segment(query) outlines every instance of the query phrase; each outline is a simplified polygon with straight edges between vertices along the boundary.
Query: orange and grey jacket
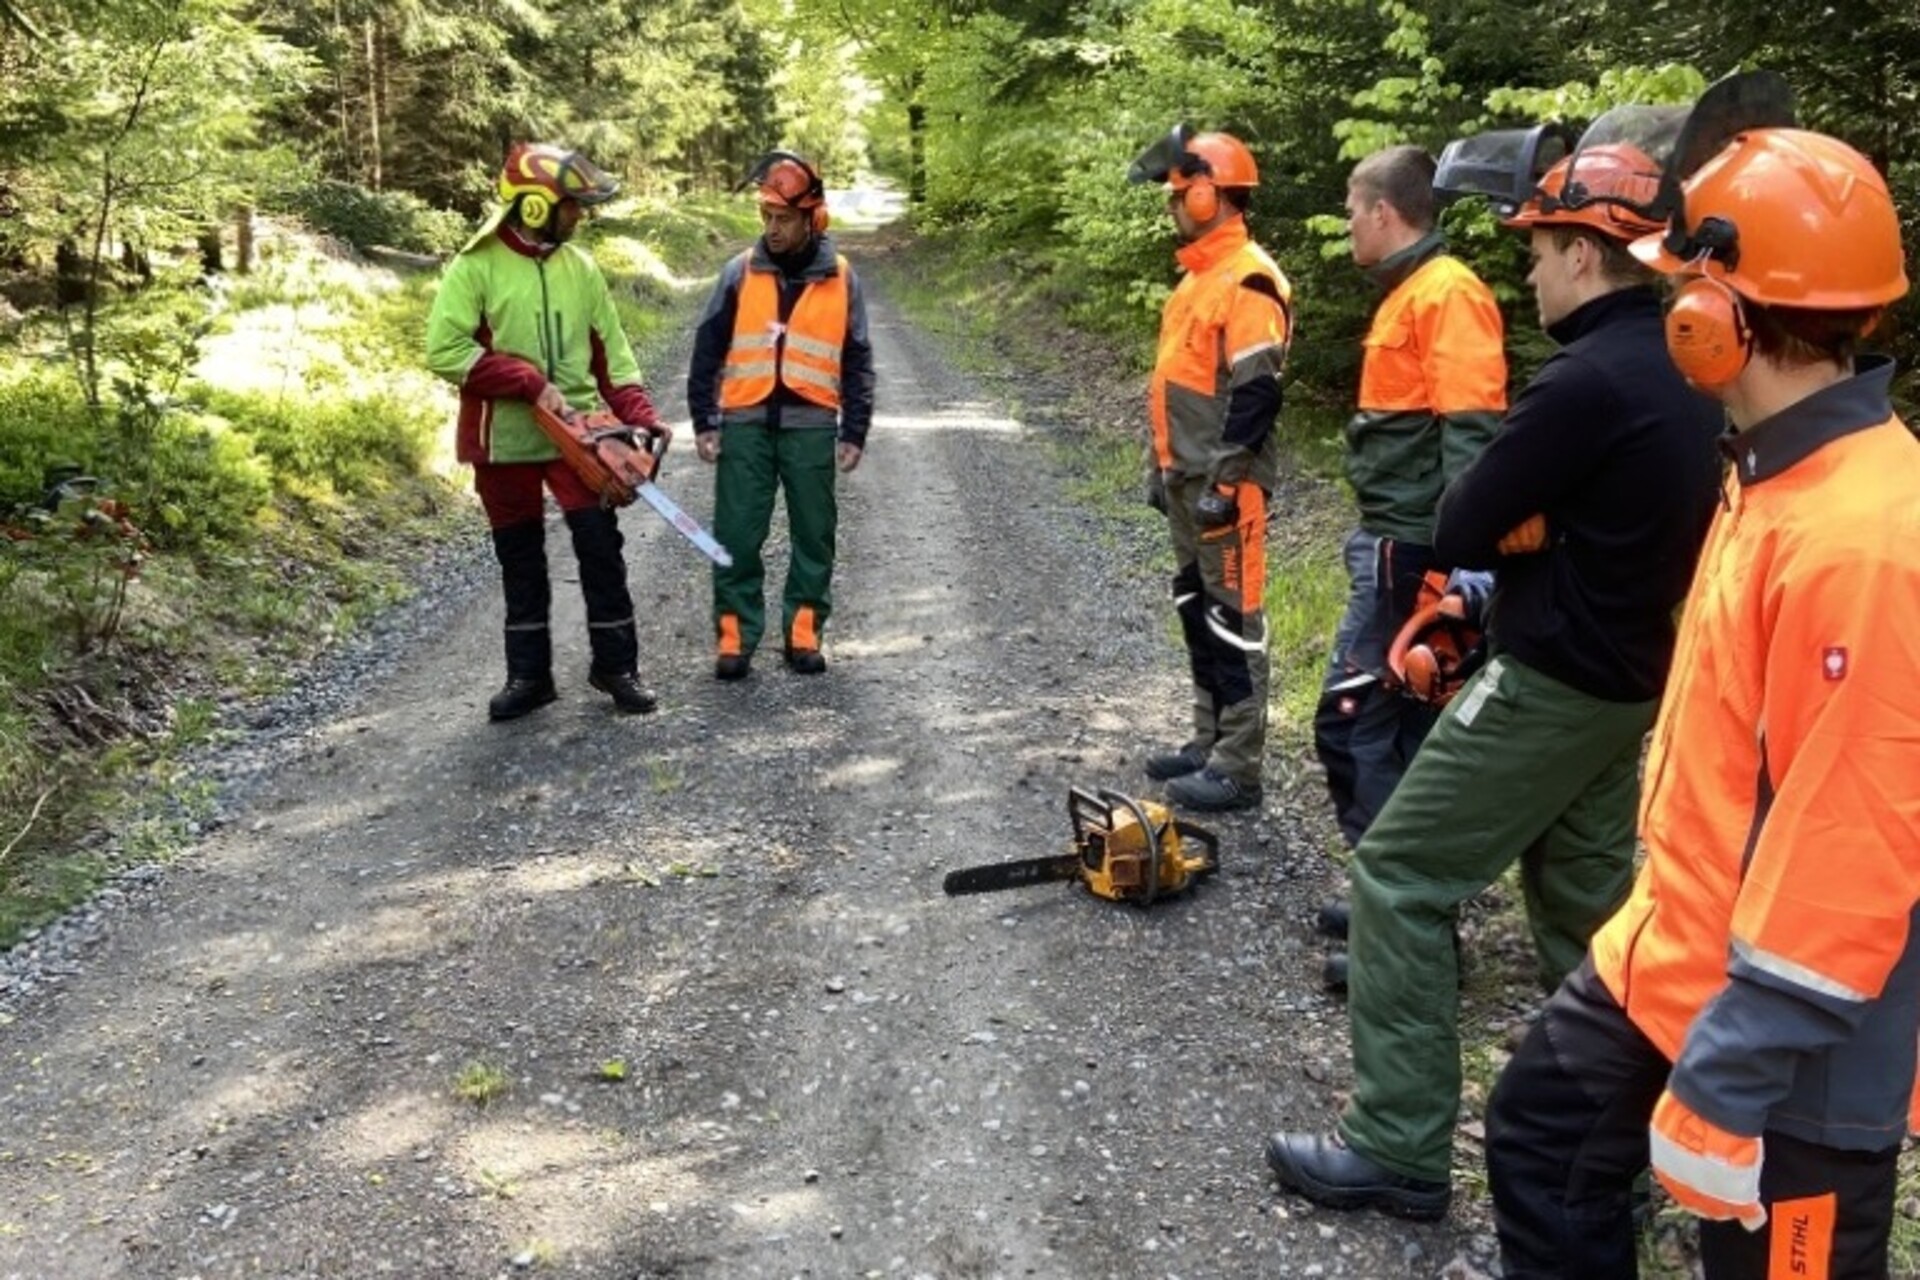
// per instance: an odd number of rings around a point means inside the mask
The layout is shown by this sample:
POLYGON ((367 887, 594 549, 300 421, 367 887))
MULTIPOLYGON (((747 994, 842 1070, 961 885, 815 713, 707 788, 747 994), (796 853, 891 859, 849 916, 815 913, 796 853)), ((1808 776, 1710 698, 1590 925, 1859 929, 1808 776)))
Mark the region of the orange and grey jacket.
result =
POLYGON ((1387 289, 1365 337, 1357 410, 1347 426, 1346 472, 1358 502, 1361 527, 1370 533, 1424 546, 1432 545, 1435 510, 1442 491, 1492 436, 1507 405, 1503 322, 1490 289, 1463 263, 1447 254, 1439 233, 1432 233, 1369 270, 1369 277, 1387 289))
POLYGON ((799 258, 782 262, 769 255, 764 239, 725 266, 698 325, 689 370, 688 401, 696 431, 732 422, 768 423, 777 427, 837 427, 839 440, 863 445, 872 418, 874 376, 865 310, 858 277, 823 235, 799 258))
POLYGON ((1290 284, 1269 256, 1250 239, 1244 220, 1236 216, 1179 250, 1175 256, 1187 272, 1165 305, 1149 393, 1153 465, 1173 477, 1203 477, 1215 483, 1249 480, 1270 491, 1278 476, 1278 447, 1272 429, 1281 405, 1280 380, 1291 335, 1290 284))
POLYGON ((1920 444, 1889 407, 1890 361, 1862 361, 1858 372, 1727 441, 1736 479, 1711 529, 1686 609, 1673 672, 1647 763, 1641 827, 1648 854, 1629 901, 1593 938, 1596 972, 1638 1028, 1676 1064, 1669 1086, 1684 1104, 1731 1134, 1752 1137, 1771 1129, 1836 1149, 1883 1150, 1899 1143, 1909 1124, 1920 1019, 1920 565, 1920 444))

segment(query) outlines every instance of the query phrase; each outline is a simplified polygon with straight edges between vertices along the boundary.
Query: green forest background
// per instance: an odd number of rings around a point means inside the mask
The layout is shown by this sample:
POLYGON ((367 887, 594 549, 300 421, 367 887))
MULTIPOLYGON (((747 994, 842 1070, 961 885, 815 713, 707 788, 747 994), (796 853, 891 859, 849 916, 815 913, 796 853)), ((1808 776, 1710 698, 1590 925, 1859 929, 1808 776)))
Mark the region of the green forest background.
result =
MULTIPOLYGON (((1803 121, 1852 141, 1888 174, 1912 247, 1920 209, 1920 11, 1905 3, 1752 6, 1747 0, 1600 0, 1543 9, 1532 0, 1073 0, 1050 4, 952 0, 0 0, 0 794, 0 946, 142 850, 141 825, 124 820, 112 858, 78 852, 128 788, 171 797, 148 842, 163 845, 192 823, 192 802, 164 773, 182 746, 218 733, 225 701, 275 688, 294 664, 396 597, 419 547, 440 544, 461 506, 443 463, 447 394, 418 369, 419 333, 436 265, 485 209, 505 146, 529 138, 576 146, 623 179, 626 196, 588 232, 643 354, 679 333, 695 283, 752 232, 751 207, 735 186, 755 155, 780 145, 814 156, 834 187, 887 186, 907 199, 906 232, 934 267, 1001 281, 1025 303, 1014 338, 1040 348, 1071 327, 1121 353, 1085 378, 1119 384, 1139 375, 1174 268, 1159 197, 1122 181, 1127 160, 1177 120, 1242 136, 1262 168, 1253 224, 1294 282, 1301 320, 1283 425, 1306 456, 1332 439, 1351 388, 1370 293, 1348 260, 1341 209, 1347 169, 1375 147, 1550 119, 1581 122, 1620 102, 1682 102, 1730 70, 1773 67, 1796 87, 1803 121)), ((1456 207, 1448 229, 1508 307, 1518 375, 1541 357, 1520 244, 1482 209, 1456 207)), ((1920 338, 1911 297, 1875 337, 1911 368, 1920 338)))

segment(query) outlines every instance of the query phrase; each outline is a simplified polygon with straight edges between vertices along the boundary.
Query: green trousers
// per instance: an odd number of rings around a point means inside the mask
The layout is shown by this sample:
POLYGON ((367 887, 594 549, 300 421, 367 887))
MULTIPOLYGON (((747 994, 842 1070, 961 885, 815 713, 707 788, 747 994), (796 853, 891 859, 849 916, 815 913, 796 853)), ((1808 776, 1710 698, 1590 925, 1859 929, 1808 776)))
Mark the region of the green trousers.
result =
POLYGON ((1658 702, 1619 703, 1595 699, 1502 655, 1495 657, 1449 704, 1355 852, 1352 878, 1348 995, 1356 1085, 1339 1127, 1350 1146, 1403 1176, 1447 1181, 1461 1086, 1455 924, 1460 906, 1520 862, 1529 924, 1549 989, 1582 960, 1591 934, 1624 902, 1632 877, 1641 747, 1658 702))
POLYGON ((730 422, 721 428, 721 452, 717 461, 714 536, 733 556, 732 566, 715 566, 712 572, 714 622, 729 613, 738 618, 743 652, 753 653, 765 629, 763 546, 769 533, 776 489, 784 495, 791 549, 783 593, 783 638, 790 635, 794 617, 802 606, 812 607, 816 629, 822 629, 831 611, 831 580, 835 559, 837 508, 835 455, 836 433, 831 427, 771 428, 764 424, 730 422))

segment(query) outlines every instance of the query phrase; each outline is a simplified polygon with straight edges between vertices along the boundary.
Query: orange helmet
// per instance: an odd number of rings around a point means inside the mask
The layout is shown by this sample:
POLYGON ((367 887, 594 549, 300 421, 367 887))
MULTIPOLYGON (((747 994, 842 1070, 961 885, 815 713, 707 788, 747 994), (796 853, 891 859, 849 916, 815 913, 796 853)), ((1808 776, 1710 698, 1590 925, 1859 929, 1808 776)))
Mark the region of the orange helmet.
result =
POLYGON ((1898 217, 1885 181, 1866 158, 1846 144, 1825 135, 1791 128, 1758 128, 1739 134, 1683 183, 1681 205, 1664 235, 1649 235, 1633 243, 1634 255, 1662 272, 1704 274, 1721 281, 1742 297, 1761 305, 1814 310, 1860 310, 1887 305, 1908 290, 1898 217))
POLYGON ((825 191, 822 179, 809 163, 795 153, 784 151, 772 151, 763 156, 748 175, 748 183, 757 186, 760 200, 765 203, 803 209, 812 209, 825 203, 825 191))
POLYGON ((1129 169, 1128 178, 1131 183, 1164 182, 1179 192, 1202 178, 1218 188, 1246 188, 1258 185, 1258 172, 1252 153, 1243 142, 1226 133, 1214 132, 1191 135, 1184 124, 1177 124, 1171 132, 1136 158, 1129 169))
POLYGON ((1503 225, 1519 229, 1548 226, 1583 226, 1615 239, 1632 240, 1662 228, 1660 220, 1647 212, 1655 206, 1662 168, 1634 144, 1621 142, 1583 148, 1557 162, 1542 176, 1534 193, 1512 215, 1502 219, 1503 225))

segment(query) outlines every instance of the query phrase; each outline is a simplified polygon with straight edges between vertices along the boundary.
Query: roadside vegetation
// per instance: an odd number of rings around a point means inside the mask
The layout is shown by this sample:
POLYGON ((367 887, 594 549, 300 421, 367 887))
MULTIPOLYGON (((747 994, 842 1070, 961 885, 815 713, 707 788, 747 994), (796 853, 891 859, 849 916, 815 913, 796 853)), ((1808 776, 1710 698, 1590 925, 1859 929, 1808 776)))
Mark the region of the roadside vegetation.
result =
MULTIPOLYGON (((204 814, 209 796, 181 768, 185 750, 231 731, 226 711, 281 689, 300 664, 404 597, 454 547, 477 547, 462 472, 448 456, 454 395, 421 370, 418 351, 438 268, 430 256, 411 266, 383 267, 300 223, 276 218, 259 223, 256 263, 247 275, 203 278, 185 266, 95 312, 101 379, 93 395, 76 372, 61 308, 28 316, 0 341, 0 420, 9 424, 0 466, 0 872, 0 947, 85 894, 121 866, 167 856, 204 814)), ((644 369, 681 331, 706 273, 750 232, 751 211, 738 202, 634 206, 591 223, 586 239, 608 273, 644 369)))

